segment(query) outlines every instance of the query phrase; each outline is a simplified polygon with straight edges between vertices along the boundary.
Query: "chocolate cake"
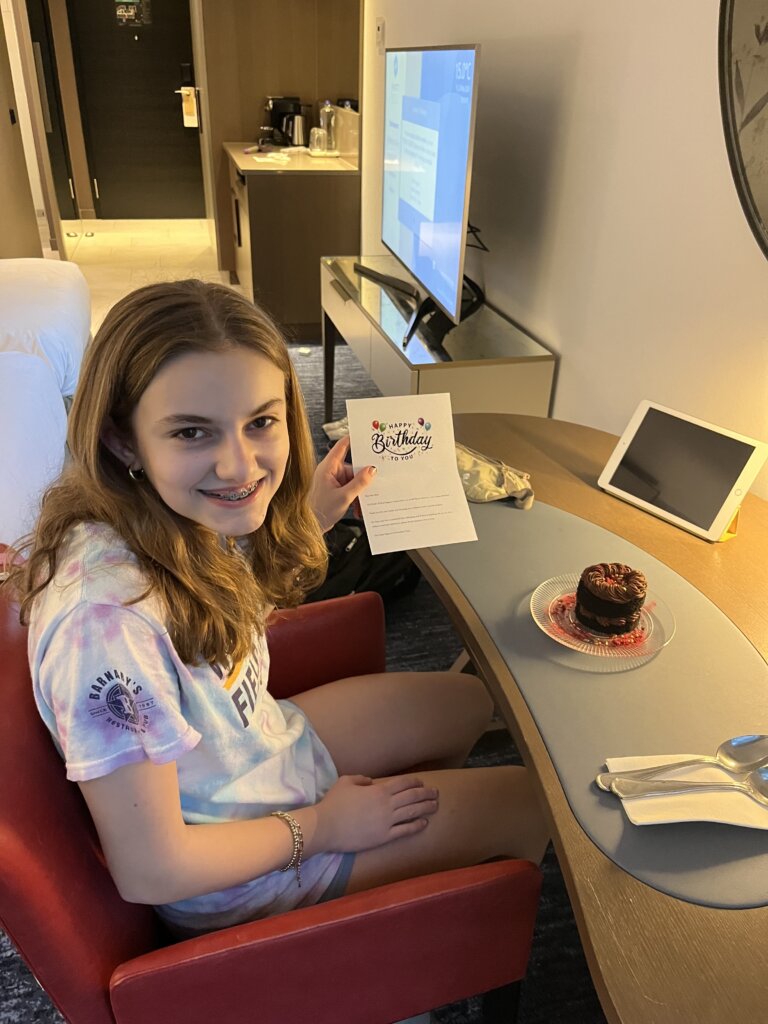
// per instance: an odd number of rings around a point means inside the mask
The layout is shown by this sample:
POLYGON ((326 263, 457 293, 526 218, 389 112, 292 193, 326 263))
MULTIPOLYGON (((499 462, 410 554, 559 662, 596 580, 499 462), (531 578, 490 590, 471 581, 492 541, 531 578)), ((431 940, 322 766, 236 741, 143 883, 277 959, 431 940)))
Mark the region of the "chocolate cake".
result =
POLYGON ((575 615, 578 621, 589 630, 600 633, 614 635, 628 633, 637 627, 647 591, 647 581, 644 573, 619 563, 600 563, 586 568, 581 574, 576 593, 575 615))

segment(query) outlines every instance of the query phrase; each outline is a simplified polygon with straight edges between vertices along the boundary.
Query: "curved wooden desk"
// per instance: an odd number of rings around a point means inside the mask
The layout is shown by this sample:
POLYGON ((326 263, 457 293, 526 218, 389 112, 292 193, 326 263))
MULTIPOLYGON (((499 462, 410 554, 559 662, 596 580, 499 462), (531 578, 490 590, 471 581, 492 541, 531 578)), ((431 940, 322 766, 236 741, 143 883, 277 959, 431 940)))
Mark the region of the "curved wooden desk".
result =
MULTIPOLYGON (((595 986, 610 1024, 712 1024, 730 1020, 745 1024, 764 1024, 768 1019, 768 909, 722 910, 679 901, 643 884, 610 861, 587 837, 571 811, 546 748, 509 669, 468 601, 435 556, 428 549, 413 554, 448 610, 473 660, 487 681, 539 789, 595 986)), ((705 542, 600 491, 595 482, 617 440, 615 436, 583 426, 529 416, 466 413, 455 417, 457 440, 530 473, 537 500, 570 512, 633 542, 675 570, 715 603, 768 661, 768 503, 750 495, 743 504, 737 539, 718 545, 705 542)))

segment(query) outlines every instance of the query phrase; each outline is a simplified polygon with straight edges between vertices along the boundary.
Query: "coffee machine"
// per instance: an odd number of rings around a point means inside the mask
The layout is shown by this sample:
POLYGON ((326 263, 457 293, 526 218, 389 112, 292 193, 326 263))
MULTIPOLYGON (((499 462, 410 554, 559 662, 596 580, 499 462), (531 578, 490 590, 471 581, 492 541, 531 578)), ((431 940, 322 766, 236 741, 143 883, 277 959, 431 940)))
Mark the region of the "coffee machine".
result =
POLYGON ((264 108, 264 120, 260 128, 261 136, 259 142, 270 141, 277 145, 286 146, 293 144, 294 126, 295 117, 302 114, 302 106, 299 96, 267 96, 264 108))

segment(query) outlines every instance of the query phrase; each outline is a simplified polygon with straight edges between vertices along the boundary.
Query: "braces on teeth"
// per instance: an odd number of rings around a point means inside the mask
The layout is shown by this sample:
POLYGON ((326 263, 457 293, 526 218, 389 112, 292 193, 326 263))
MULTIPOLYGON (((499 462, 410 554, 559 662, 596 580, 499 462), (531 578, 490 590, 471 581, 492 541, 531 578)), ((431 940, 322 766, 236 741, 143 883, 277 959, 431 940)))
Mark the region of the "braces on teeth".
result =
POLYGON ((249 488, 245 488, 240 491, 228 494, 217 492, 206 492, 222 500, 234 501, 241 500, 253 493, 258 485, 258 482, 249 488))

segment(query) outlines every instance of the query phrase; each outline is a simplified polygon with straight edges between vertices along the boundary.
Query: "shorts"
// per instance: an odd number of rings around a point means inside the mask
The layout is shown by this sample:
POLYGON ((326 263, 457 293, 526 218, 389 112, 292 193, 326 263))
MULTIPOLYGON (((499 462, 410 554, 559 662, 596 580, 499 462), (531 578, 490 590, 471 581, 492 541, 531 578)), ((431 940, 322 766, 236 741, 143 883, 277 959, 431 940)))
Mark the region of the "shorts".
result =
POLYGON ((328 887, 318 901, 318 903, 322 903, 344 896, 351 873, 355 858, 355 853, 344 853, 337 871, 328 887))

